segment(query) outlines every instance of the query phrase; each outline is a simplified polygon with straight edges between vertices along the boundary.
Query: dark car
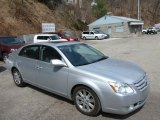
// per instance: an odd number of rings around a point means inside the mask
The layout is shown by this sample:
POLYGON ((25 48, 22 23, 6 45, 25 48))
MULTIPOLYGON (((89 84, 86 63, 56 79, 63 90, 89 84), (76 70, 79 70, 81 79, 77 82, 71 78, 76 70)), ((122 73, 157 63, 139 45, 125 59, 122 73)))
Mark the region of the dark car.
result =
POLYGON ((3 59, 8 56, 8 54, 12 52, 13 51, 14 51, 24 45, 24 42, 20 39, 16 38, 18 37, 10 36, 0 36, 0 58, 3 59))
POLYGON ((69 33, 65 32, 57 32, 53 33, 56 34, 62 38, 63 39, 65 39, 69 41, 79 41, 77 37, 69 33))

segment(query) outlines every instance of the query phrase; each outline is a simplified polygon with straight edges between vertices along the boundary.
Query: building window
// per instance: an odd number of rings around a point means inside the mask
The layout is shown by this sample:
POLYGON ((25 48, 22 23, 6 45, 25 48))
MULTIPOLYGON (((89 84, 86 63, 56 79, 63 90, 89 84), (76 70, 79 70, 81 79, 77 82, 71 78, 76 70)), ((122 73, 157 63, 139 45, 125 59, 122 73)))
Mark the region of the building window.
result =
POLYGON ((93 30, 99 30, 101 28, 99 27, 94 27, 93 30))
POLYGON ((117 32, 124 32, 124 26, 117 26, 115 27, 116 31, 117 32))

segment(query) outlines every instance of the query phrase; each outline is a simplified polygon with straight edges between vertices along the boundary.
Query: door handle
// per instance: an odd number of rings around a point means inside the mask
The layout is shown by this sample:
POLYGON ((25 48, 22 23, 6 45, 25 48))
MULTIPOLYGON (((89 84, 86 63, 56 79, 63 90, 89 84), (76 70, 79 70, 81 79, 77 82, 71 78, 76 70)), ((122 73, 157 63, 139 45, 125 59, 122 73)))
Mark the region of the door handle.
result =
POLYGON ((36 68, 38 69, 42 69, 44 67, 37 66, 36 68))

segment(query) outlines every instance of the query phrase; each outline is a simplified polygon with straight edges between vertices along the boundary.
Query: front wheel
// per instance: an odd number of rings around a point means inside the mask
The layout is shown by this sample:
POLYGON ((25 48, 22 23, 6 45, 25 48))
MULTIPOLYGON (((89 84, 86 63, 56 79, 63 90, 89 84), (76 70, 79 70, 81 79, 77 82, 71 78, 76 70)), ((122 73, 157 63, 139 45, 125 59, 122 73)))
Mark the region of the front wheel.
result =
POLYGON ((95 39, 98 40, 99 39, 96 35, 95 39))
POLYGON ((96 116, 99 112, 101 108, 100 102, 98 97, 97 96, 94 91, 87 87, 83 86, 78 86, 80 87, 75 88, 73 95, 74 102, 76 106, 77 109, 82 113, 86 115, 92 116, 96 116))
POLYGON ((12 74, 13 75, 13 79, 16 85, 20 87, 24 87, 26 85, 22 78, 21 74, 20 73, 17 69, 13 69, 12 74))

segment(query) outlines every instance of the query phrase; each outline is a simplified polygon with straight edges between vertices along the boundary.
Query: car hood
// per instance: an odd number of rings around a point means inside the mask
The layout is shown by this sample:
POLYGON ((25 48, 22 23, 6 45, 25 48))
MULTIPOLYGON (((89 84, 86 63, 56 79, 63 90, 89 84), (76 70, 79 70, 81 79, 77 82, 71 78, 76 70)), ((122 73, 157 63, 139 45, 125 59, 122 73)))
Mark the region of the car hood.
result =
POLYGON ((106 80, 113 80, 119 82, 123 82, 128 84, 132 84, 134 82, 138 80, 143 76, 145 75, 144 69, 143 71, 141 68, 134 64, 129 62, 115 59, 107 58, 109 59, 107 59, 94 63, 88 65, 80 66, 77 68, 79 69, 92 74, 106 78, 106 80))

